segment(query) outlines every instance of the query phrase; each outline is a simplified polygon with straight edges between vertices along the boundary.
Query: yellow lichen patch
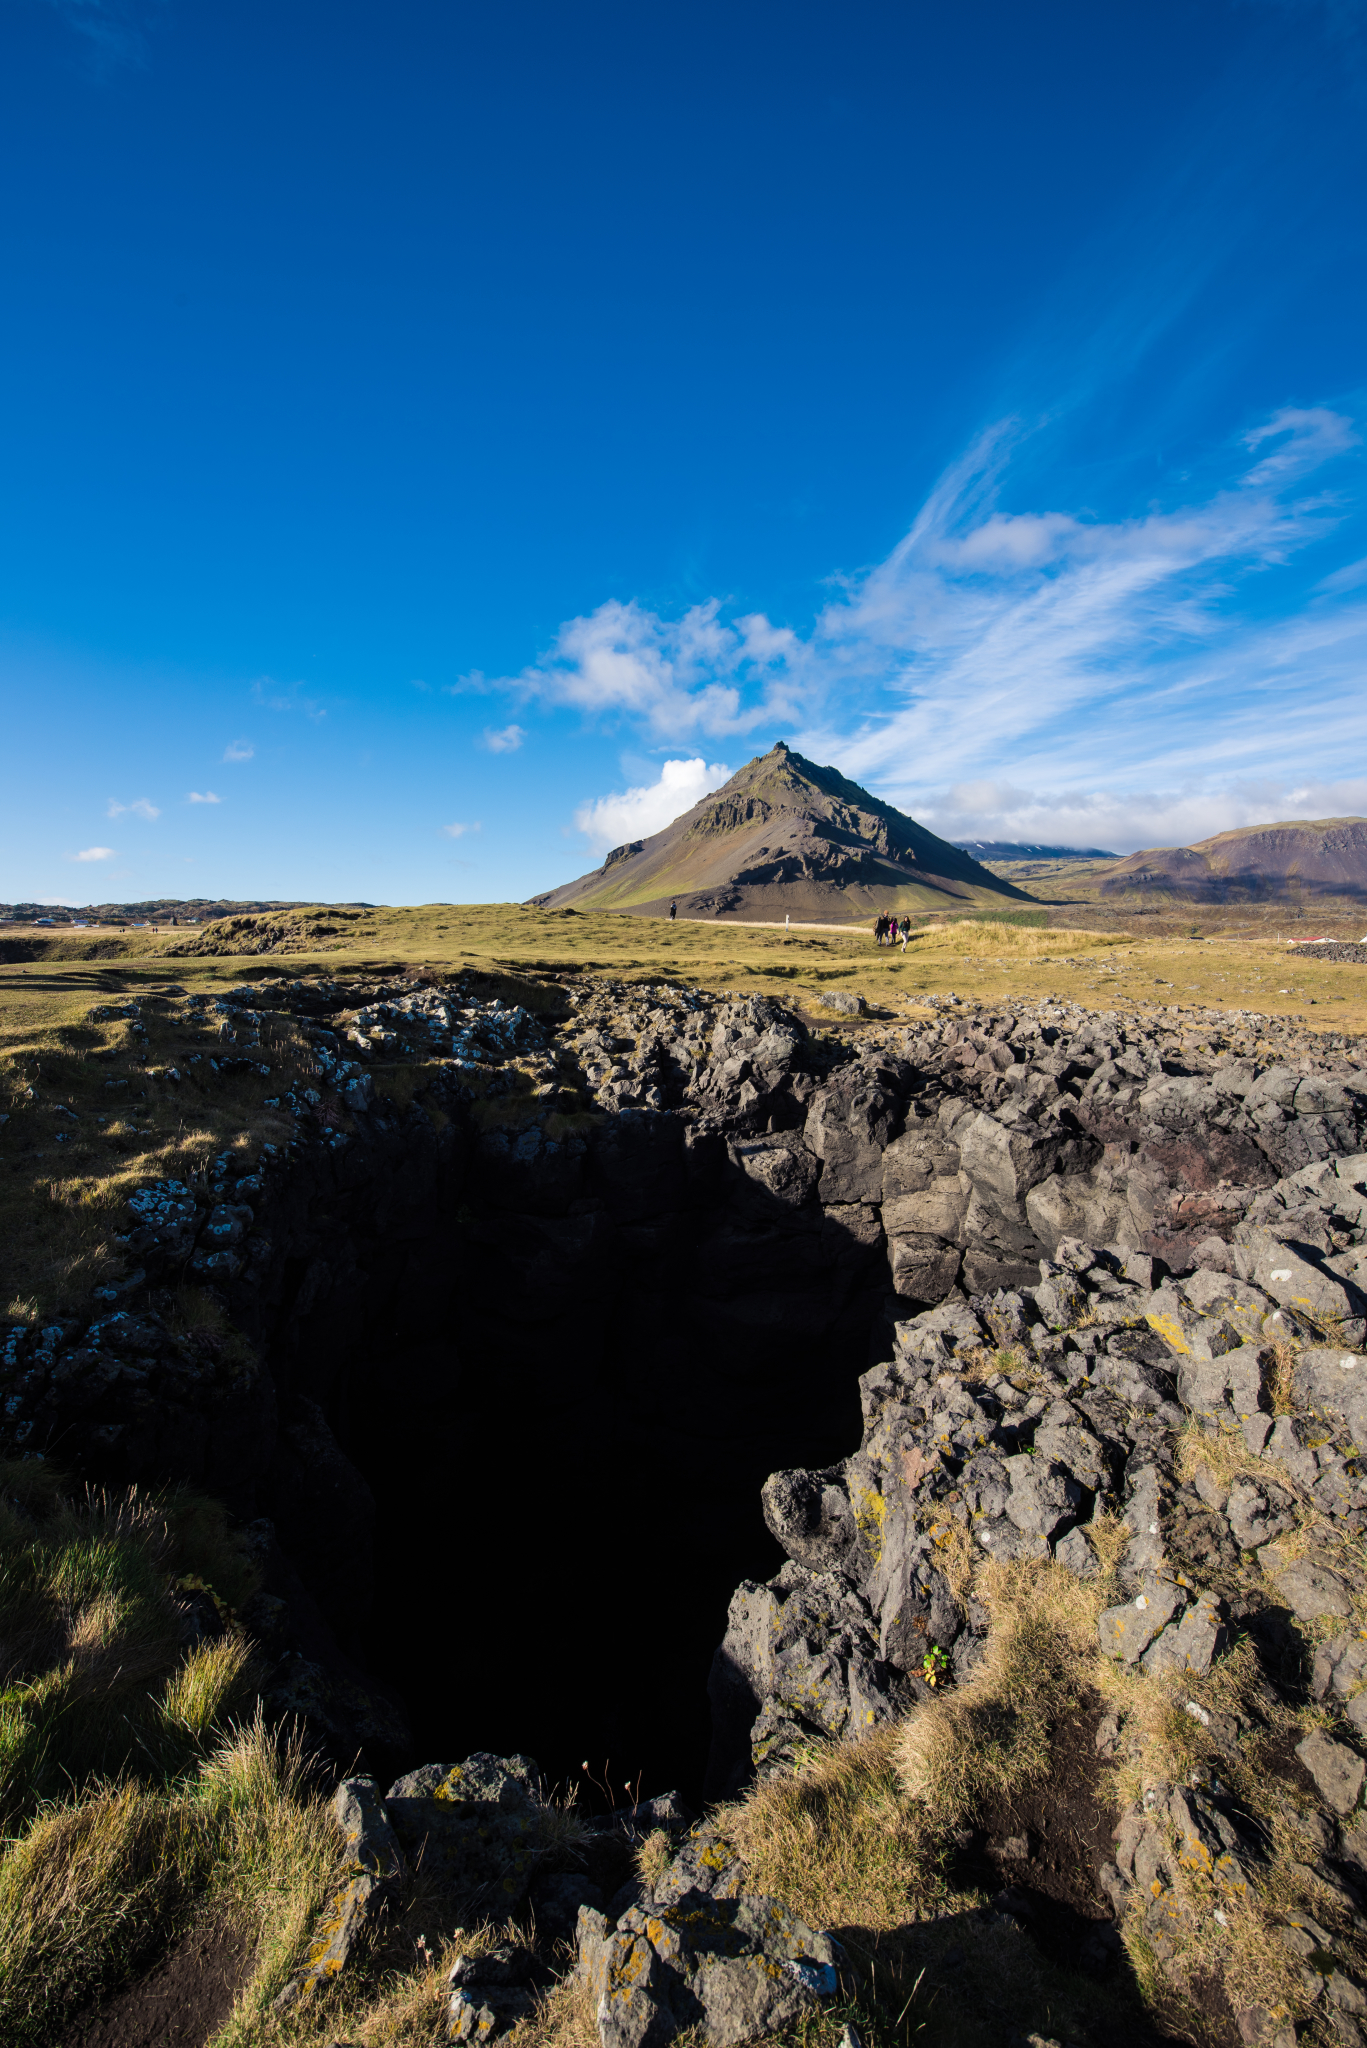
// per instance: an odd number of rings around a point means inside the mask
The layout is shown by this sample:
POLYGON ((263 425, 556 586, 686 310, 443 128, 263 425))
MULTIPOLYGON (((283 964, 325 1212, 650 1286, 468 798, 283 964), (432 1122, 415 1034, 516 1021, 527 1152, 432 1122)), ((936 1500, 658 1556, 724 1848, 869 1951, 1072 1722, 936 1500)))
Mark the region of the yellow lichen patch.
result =
POLYGON ((869 1550, 872 1560, 876 1564, 882 1556, 883 1532, 887 1509, 884 1496, 877 1489, 854 1486, 851 1491, 851 1504, 856 1524, 869 1550))

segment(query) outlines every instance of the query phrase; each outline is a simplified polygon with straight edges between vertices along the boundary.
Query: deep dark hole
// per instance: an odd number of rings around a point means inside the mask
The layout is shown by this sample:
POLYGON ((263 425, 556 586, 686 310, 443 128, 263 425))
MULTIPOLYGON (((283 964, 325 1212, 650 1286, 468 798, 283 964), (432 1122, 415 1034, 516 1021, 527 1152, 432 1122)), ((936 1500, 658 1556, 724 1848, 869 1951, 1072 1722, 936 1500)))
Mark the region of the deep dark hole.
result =
POLYGON ((774 1358, 772 1347, 706 1332, 673 1300, 624 1290, 590 1317, 569 1314, 550 1325, 523 1329, 471 1307, 450 1333, 404 1349, 404 1376, 410 1390, 401 1415, 372 1411, 351 1449, 378 1498, 377 1595, 364 1658, 403 1694, 422 1759, 454 1759, 476 1749, 528 1752, 561 1785, 591 1775, 647 1796, 675 1787, 700 1806, 710 1727, 705 1680, 738 1581, 772 1576, 783 1560, 760 1515, 760 1484, 776 1466, 823 1463, 858 1444, 857 1374, 866 1363, 859 1337, 774 1358))
POLYGON ((485 1210, 468 1185, 460 1222, 448 1216, 416 1242, 374 1243, 362 1314, 321 1309, 308 1317, 283 1380, 317 1393, 341 1445, 375 1493, 374 1604, 347 1647, 405 1703, 414 1749, 396 1765, 456 1760, 474 1750, 529 1753, 560 1786, 578 1781, 591 1811, 606 1804, 582 1772, 609 1782, 615 1799, 676 1789, 700 1808, 710 1732, 706 1677, 738 1582, 773 1575, 784 1559, 761 1517, 760 1485, 775 1468, 829 1465, 859 1445, 858 1375, 869 1365, 889 1304, 885 1269, 824 1260, 803 1234, 758 1220, 727 1229, 726 1277, 713 1287, 707 1236, 725 1210, 725 1198, 655 1229, 615 1229, 610 1254, 586 1274, 528 1255, 520 1219, 485 1210))

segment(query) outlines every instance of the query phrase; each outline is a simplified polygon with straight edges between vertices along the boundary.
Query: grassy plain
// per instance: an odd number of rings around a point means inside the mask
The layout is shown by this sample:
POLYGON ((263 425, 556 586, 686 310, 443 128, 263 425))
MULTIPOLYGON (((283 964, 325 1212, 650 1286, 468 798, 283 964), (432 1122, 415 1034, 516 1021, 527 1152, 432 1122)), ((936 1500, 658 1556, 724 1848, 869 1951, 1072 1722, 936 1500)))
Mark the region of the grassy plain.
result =
MULTIPOLYGON (((927 920, 905 949, 875 948, 868 925, 799 932, 714 921, 678 921, 490 904, 306 911, 298 916, 299 951, 239 955, 183 954, 184 932, 13 940, 41 950, 41 957, 0 967, 0 1027, 45 1018, 95 990, 134 993, 161 985, 168 969, 190 990, 276 974, 414 967, 567 970, 651 980, 674 978, 710 988, 748 987, 817 992, 828 984, 855 989, 872 1001, 895 1004, 949 988, 975 1001, 1057 994, 1100 1007, 1158 1002, 1252 1008, 1276 1015, 1306 1012, 1306 1023, 1321 1029, 1367 1030, 1367 969, 1310 960, 1286 944, 1296 925, 1269 917, 1164 919, 1152 936, 1133 918, 1120 930, 1092 929, 1057 925, 1058 907, 953 921, 927 920), (1312 1006, 1333 1014, 1309 1017, 1312 1006)), ((212 945, 213 927, 189 944, 212 945)))

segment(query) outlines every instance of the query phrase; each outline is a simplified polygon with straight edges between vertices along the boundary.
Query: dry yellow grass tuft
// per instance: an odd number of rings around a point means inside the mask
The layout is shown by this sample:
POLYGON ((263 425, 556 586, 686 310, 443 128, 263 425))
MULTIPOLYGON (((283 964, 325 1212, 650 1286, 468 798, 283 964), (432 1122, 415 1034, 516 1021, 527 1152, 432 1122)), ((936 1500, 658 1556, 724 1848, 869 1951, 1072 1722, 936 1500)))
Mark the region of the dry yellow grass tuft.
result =
POLYGON ((971 1685, 922 1706, 904 1725, 898 1748, 898 1765, 905 1789, 942 1828, 968 1821, 1040 1779, 1049 1771, 1054 1733, 1061 1723, 1082 1708, 1096 1687, 1097 1618, 1104 1600, 1100 1580, 1080 1580, 1060 1565, 1003 1566, 991 1561, 978 1575, 977 1592, 992 1616, 986 1656, 971 1685))
POLYGON ((48 2039, 57 2017, 180 1925, 224 1859, 224 1825, 239 1831, 251 1801, 241 1794, 247 1780, 262 1794, 298 1779, 298 1761, 281 1763, 262 1724, 222 1744, 222 1730, 254 1697, 249 1644, 231 1622, 211 1639, 187 1645, 183 1586, 214 1587, 222 1611, 252 1588, 252 1571, 217 1505, 182 1492, 157 1501, 137 1494, 75 1494, 41 1461, 0 1462, 0 1807, 7 1829, 0 1855, 0 2036, 17 2041, 48 2039))
POLYGON ((258 1950, 236 2040, 259 2040, 268 2003, 289 1967, 295 1946, 337 1866, 340 1844, 326 1809, 308 1794, 299 1746, 280 1746, 259 1717, 229 1734, 188 1778, 167 1784, 94 1784, 84 1794, 43 1811, 0 1857, 0 2026, 7 2041, 40 2044, 58 2037, 64 2016, 174 1939, 198 1915, 213 1910, 246 1931, 258 1950))
POLYGON ((817 1752, 801 1771, 764 1781, 739 1805, 721 1811, 718 1824, 746 1863, 749 1881, 758 1892, 779 1898, 815 1926, 889 1928, 904 1918, 912 1873, 930 1897, 938 1880, 934 1860, 924 1866, 931 1839, 923 1818, 903 1796, 898 1773, 899 1730, 887 1726, 854 1743, 817 1752))

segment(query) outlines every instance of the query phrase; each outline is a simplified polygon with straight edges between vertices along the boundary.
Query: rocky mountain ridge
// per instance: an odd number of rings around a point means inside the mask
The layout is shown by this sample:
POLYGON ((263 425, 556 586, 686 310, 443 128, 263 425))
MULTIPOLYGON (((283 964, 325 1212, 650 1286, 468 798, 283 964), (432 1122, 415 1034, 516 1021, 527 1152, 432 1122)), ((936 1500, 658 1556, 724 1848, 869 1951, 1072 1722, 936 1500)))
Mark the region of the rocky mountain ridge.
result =
POLYGON ((819 767, 779 742, 661 832, 611 850, 599 870, 531 899, 536 907, 611 910, 658 916, 675 900, 683 916, 852 920, 878 914, 1031 901, 966 854, 829 767, 819 767))
POLYGON ((1294 821, 1238 828, 1185 847, 1141 850, 1093 874, 1101 896, 1174 897, 1197 904, 1280 903, 1307 907, 1322 899, 1367 902, 1367 819, 1348 817, 1309 821, 1294 821))

